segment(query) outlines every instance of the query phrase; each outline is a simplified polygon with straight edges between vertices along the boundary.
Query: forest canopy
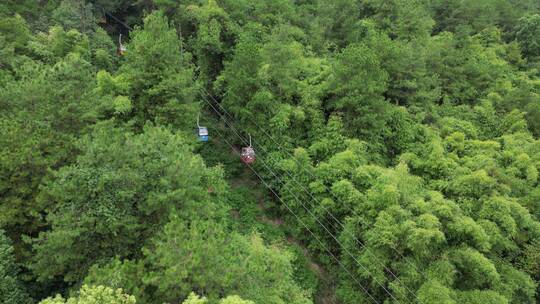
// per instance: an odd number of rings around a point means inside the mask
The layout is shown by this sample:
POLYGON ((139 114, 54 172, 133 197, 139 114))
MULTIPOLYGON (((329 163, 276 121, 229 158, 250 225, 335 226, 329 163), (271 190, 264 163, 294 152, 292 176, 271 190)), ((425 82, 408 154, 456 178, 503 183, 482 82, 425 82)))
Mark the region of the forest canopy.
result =
POLYGON ((538 0, 142 0, 9 0, 0 2, 0 304, 165 304, 303 304, 318 303, 519 304, 540 302, 540 4, 538 0))

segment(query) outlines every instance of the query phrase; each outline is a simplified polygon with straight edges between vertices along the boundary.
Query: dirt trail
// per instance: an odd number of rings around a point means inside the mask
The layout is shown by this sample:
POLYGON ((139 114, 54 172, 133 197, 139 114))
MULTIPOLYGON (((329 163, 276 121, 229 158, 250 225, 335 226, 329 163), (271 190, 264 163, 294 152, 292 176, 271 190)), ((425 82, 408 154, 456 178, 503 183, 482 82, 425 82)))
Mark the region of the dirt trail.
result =
MULTIPOLYGON (((275 227, 284 227, 286 223, 283 218, 274 216, 268 214, 268 209, 273 203, 266 202, 267 197, 263 191, 264 189, 258 179, 249 168, 246 167, 242 172, 240 176, 229 179, 229 183, 232 189, 244 186, 248 187, 256 200, 258 209, 262 211, 262 215, 257 220, 263 223, 271 225, 275 227)), ((301 242, 289 234, 286 239, 289 244, 294 245, 300 248, 309 265, 308 267, 314 272, 318 279, 320 286, 319 290, 314 296, 315 303, 320 304, 337 304, 338 302, 335 296, 335 287, 332 279, 324 267, 317 263, 307 249, 301 242)), ((237 154, 237 151, 231 150, 231 153, 237 154)), ((235 218, 239 218, 240 214, 236 214, 235 218)))

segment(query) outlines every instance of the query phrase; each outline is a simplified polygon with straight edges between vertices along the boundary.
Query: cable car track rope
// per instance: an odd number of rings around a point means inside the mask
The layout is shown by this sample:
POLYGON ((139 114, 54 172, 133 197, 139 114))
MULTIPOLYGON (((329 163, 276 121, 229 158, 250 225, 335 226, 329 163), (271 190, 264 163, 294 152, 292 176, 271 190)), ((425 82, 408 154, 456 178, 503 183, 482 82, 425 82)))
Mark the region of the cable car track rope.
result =
POLYGON ((103 10, 104 14, 105 14, 110 17, 123 26, 131 31, 133 31, 133 28, 111 14, 103 10))
MULTIPOLYGON (((362 242, 339 221, 317 198, 299 182, 293 177, 289 171, 286 171, 290 178, 294 181, 296 185, 300 186, 306 194, 311 197, 311 199, 318 203, 328 215, 335 220, 337 224, 343 228, 344 232, 349 234, 354 239, 356 243, 376 260, 378 264, 384 268, 390 275, 396 279, 396 281, 406 289, 408 293, 418 300, 419 300, 416 294, 402 282, 394 272, 381 262, 379 258, 362 242)), ((309 170, 304 169, 302 165, 284 148, 275 141, 271 135, 265 130, 256 124, 253 120, 249 119, 258 128, 277 145, 280 152, 284 152, 296 162, 305 172, 309 172, 311 177, 316 178, 309 170)), ((207 90, 202 87, 201 88, 205 95, 209 96, 220 109, 232 120, 234 120, 234 118, 207 90)), ((394 248, 390 247, 395 252, 410 265, 414 267, 416 272, 423 276, 425 275, 420 271, 409 261, 394 248)), ((338 201, 340 200, 331 192, 329 188, 325 185, 325 189, 338 201)), ((354 212, 350 207, 345 205, 350 213, 354 212)), ((263 152, 270 155, 267 151, 263 148, 263 152)), ((232 128, 237 134, 236 128, 232 127, 232 128)), ((332 228, 337 228, 336 226, 332 225, 332 228)), ((275 159, 271 158, 271 160, 275 162, 275 159)), ((409 301, 410 301, 406 295, 405 297, 409 301)), ((220 114, 217 110, 216 113, 220 114)))
MULTIPOLYGON (((358 281, 357 277, 353 276, 351 273, 341 262, 324 244, 308 227, 300 218, 290 207, 287 203, 284 202, 281 198, 254 168, 251 164, 246 164, 251 171, 257 176, 268 190, 272 192, 275 197, 280 201, 297 220, 320 244, 322 247, 340 266, 360 287, 368 296, 373 303, 380 304, 380 302, 375 299, 362 284, 358 281)), ((238 154, 233 144, 230 143, 220 131, 214 130, 219 136, 222 140, 226 142, 229 147, 236 153, 238 154)), ((219 112, 217 112, 219 116, 219 112)))
MULTIPOLYGON (((372 276, 374 281, 394 300, 398 303, 400 303, 388 289, 361 263, 358 260, 349 250, 348 251, 333 233, 325 226, 299 198, 289 189, 289 193, 294 197, 296 201, 300 203, 302 206, 315 220, 340 246, 356 263, 360 267, 371 276, 372 276)), ((210 101, 203 96, 203 100, 208 103, 215 113, 218 114, 225 124, 227 128, 231 129, 235 134, 242 142, 242 143, 246 144, 246 140, 242 137, 232 123, 230 123, 210 101)), ((265 167, 279 182, 283 183, 282 177, 274 172, 264 161, 261 161, 265 167)), ((221 109, 226 113, 228 112, 204 89, 206 95, 210 96, 221 109)), ((264 153, 270 155, 265 149, 261 147, 264 153)), ((275 159, 269 156, 271 160, 275 162, 275 159)), ((310 204, 310 207, 313 208, 314 204, 310 204)), ((269 189, 274 193, 273 189, 269 189)), ((298 215, 294 214, 295 218, 298 215)), ((280 198, 279 198, 282 202, 284 201, 280 198)), ((408 302, 410 302, 406 296, 408 302)))
MULTIPOLYGON (((299 163, 297 159, 285 148, 280 145, 278 141, 274 139, 272 135, 268 133, 265 129, 261 127, 248 116, 248 120, 267 136, 277 146, 279 151, 284 153, 288 156, 305 172, 310 175, 314 179, 318 178, 310 171, 305 169, 303 165, 299 163)), ((420 270, 406 258, 395 248, 393 246, 389 246, 393 251, 409 265, 413 267, 415 271, 426 279, 428 279, 424 272, 420 270)), ((234 118, 205 88, 201 86, 201 90, 213 100, 232 121, 234 118)), ((347 231, 355 240, 363 248, 379 262, 379 259, 357 238, 348 231, 347 231)), ((415 293, 413 292, 404 284, 400 280, 395 274, 384 266, 384 268, 406 288, 408 292, 418 299, 415 293)), ((339 200, 329 187, 323 183, 323 186, 328 194, 329 193, 338 203, 339 200)), ((354 209, 344 203, 343 207, 345 207, 349 212, 354 213, 354 209)), ((329 212, 329 213, 338 223, 345 231, 345 226, 329 212)), ((305 191, 309 192, 302 184, 298 182, 291 176, 300 187, 305 191)), ((323 204, 318 203, 322 208, 326 209, 323 204)), ((309 195, 315 199, 311 194, 309 195)))

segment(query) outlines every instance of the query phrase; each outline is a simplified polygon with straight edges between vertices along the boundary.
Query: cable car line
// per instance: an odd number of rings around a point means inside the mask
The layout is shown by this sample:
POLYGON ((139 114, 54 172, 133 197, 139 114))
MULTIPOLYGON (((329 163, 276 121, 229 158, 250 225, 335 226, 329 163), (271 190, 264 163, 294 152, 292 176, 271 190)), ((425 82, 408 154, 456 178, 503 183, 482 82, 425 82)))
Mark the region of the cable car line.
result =
MULTIPOLYGON (((356 242, 363 249, 371 255, 378 263, 381 266, 395 278, 412 296, 418 299, 415 293, 406 286, 399 278, 394 272, 381 262, 377 256, 351 232, 321 203, 318 199, 314 197, 312 193, 305 188, 301 183, 296 180, 294 176, 288 171, 286 171, 290 178, 299 186, 303 189, 306 194, 311 197, 311 199, 318 203, 319 206, 331 217, 343 228, 344 232, 348 233, 356 242)), ((216 104, 232 119, 231 115, 213 98, 216 104)), ((336 229, 336 231, 338 227, 332 224, 332 228, 336 229)), ((281 149, 278 149, 279 151, 285 150, 278 144, 281 149)), ((267 151, 263 150, 266 154, 270 154, 267 151)), ((212 97, 208 92, 205 93, 209 96, 212 97)), ((405 297, 409 301, 410 301, 406 295, 405 297)), ((296 163, 301 166, 298 162, 296 163)), ((349 211, 353 211, 349 209, 349 211)), ((274 159, 271 160, 275 161, 274 159)))
MULTIPOLYGON (((365 293, 369 296, 370 300, 377 304, 379 303, 358 280, 357 277, 353 276, 351 273, 342 263, 324 244, 307 226, 300 218, 281 198, 253 167, 252 164, 246 164, 251 171, 258 177, 268 190, 272 192, 281 202, 294 216, 300 224, 304 226, 307 231, 319 242, 322 247, 340 266, 361 288, 365 293)), ((237 153, 235 148, 219 131, 215 130, 219 137, 225 141, 231 149, 237 153)))
POLYGON ((103 9, 104 14, 105 14, 113 19, 119 23, 123 26, 131 31, 133 31, 133 28, 128 25, 122 21, 111 14, 107 12, 104 10, 103 9))
MULTIPOLYGON (((278 141, 274 139, 272 135, 268 133, 265 129, 261 127, 256 123, 248 116, 249 121, 252 123, 260 130, 269 138, 271 139, 273 143, 277 145, 279 151, 282 151, 288 155, 292 159, 293 159, 298 166, 303 169, 303 171, 309 174, 312 178, 316 180, 317 178, 313 173, 303 167, 303 165, 299 163, 297 159, 288 151, 280 145, 278 141)), ((404 261, 415 269, 415 271, 427 279, 427 278, 424 272, 420 270, 412 263, 407 259, 394 247, 390 246, 391 249, 401 257, 404 261)), ((220 103, 218 103, 212 95, 211 95, 203 88, 208 96, 209 95, 231 119, 234 119, 231 114, 228 113, 227 110, 222 107, 220 103)), ((331 190, 328 186, 323 183, 323 185, 327 191, 336 201, 340 200, 331 190)), ((354 213, 354 209, 353 211, 351 207, 345 204, 343 205, 349 212, 354 213)), ((413 294, 412 291, 408 290, 413 294)), ((357 239, 358 243, 360 241, 357 239)))
MULTIPOLYGON (((289 192, 302 206, 319 224, 323 228, 341 247, 364 271, 371 275, 374 281, 393 299, 398 303, 400 303, 388 289, 380 282, 376 278, 363 264, 358 261, 352 253, 348 250, 343 245, 339 240, 312 212, 293 192, 289 190, 289 192)), ((229 128, 245 143, 246 143, 244 138, 238 134, 238 132, 230 122, 228 122, 224 115, 220 114, 218 110, 205 98, 203 98, 221 118, 227 126, 229 128)), ((283 182, 281 178, 271 169, 266 164, 263 160, 261 162, 272 175, 281 182, 283 182)), ((262 150, 267 154, 269 154, 266 150, 262 150)), ((274 158, 269 157, 274 161, 274 158)), ((313 208, 313 205, 309 206, 313 208)))
MULTIPOLYGON (((289 190, 289 193, 294 197, 296 201, 300 203, 302 206, 318 223, 343 249, 362 269, 372 276, 375 282, 391 297, 398 303, 400 303, 386 288, 383 284, 378 281, 365 266, 358 261, 343 245, 334 234, 328 230, 328 229, 312 212, 293 192, 289 190)), ((229 128, 245 143, 245 139, 241 136, 238 133, 234 126, 227 121, 222 114, 219 114, 219 112, 210 102, 206 100, 216 113, 217 113, 227 126, 229 128)), ((261 161, 265 168, 272 173, 272 175, 282 183, 283 183, 282 179, 271 169, 266 164, 264 161, 261 161)), ((267 153, 266 151, 263 152, 267 153)))
MULTIPOLYGON (((294 156, 279 144, 265 129, 261 127, 250 118, 248 117, 249 121, 252 123, 268 137, 278 146, 278 150, 286 153, 290 158, 294 160, 297 165, 303 169, 303 171, 308 173, 314 180, 318 178, 311 172, 303 167, 294 156)), ((399 255, 405 262, 414 268, 416 272, 422 276, 427 279, 425 273, 419 269, 399 252, 396 248, 390 246, 389 248, 399 255)), ((382 265, 390 274, 408 290, 408 292, 418 299, 415 293, 408 288, 393 272, 384 265, 382 265)), ((353 235, 347 230, 352 237, 356 240, 356 242, 378 261, 379 261, 376 255, 371 252, 369 248, 364 245, 360 240, 353 235)), ((215 102, 225 113, 229 118, 235 120, 232 116, 209 92, 202 88, 215 102)), ((301 187, 314 199, 313 195, 287 171, 290 177, 301 187)), ((340 200, 331 190, 330 188, 323 183, 323 185, 327 191, 336 201, 340 200)), ((340 225, 344 230, 346 230, 343 224, 331 214, 331 212, 327 211, 340 225)), ((354 213, 351 207, 345 204, 343 205, 349 212, 354 213)), ((321 204, 321 207, 325 209, 324 205, 321 204)))

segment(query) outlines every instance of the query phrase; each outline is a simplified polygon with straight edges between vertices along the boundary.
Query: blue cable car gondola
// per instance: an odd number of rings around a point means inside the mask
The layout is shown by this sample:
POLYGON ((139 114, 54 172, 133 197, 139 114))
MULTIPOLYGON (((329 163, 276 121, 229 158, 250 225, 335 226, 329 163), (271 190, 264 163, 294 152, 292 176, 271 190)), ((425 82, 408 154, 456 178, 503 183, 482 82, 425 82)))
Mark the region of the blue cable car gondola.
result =
POLYGON ((198 127, 198 135, 199 141, 207 142, 209 138, 208 133, 208 129, 205 127, 198 127))
POLYGON ((198 114, 197 121, 197 127, 196 131, 198 136, 199 141, 206 142, 208 141, 209 137, 208 128, 199 125, 199 116, 198 114))

